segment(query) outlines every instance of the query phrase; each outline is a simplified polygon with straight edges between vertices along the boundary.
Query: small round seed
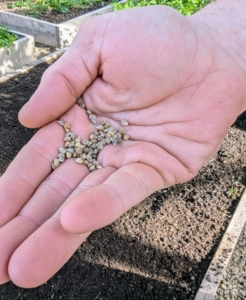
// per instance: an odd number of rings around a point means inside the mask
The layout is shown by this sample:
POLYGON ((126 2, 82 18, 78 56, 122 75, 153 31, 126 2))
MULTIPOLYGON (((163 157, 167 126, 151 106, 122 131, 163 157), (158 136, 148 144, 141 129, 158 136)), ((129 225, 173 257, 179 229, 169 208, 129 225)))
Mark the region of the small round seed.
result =
POLYGON ((83 159, 80 157, 78 158, 77 159, 76 157, 75 162, 81 164, 83 163, 83 159))
POLYGON ((121 120, 121 122, 120 122, 122 126, 127 126, 128 124, 129 123, 125 120, 121 120))
POLYGON ((81 156, 81 157, 84 161, 86 158, 86 154, 84 152, 81 156))
POLYGON ((95 170, 96 166, 95 168, 95 165, 91 165, 93 166, 90 166, 89 170, 91 171, 95 170))
POLYGON ((65 157, 65 153, 59 153, 58 156, 58 158, 62 157, 63 159, 65 157))
POLYGON ((70 142, 72 140, 70 136, 68 136, 64 138, 65 143, 66 142, 70 142))
POLYGON ((75 134, 70 132, 70 135, 68 136, 70 136, 72 140, 75 140, 76 137, 75 134))
POLYGON ((76 147, 75 152, 79 157, 82 153, 82 149, 78 148, 77 149, 76 147))
POLYGON ((98 125, 100 126, 96 126, 96 130, 97 129, 100 131, 104 130, 104 126, 102 125, 98 125))
POLYGON ((86 160, 85 160, 82 162, 86 165, 88 165, 88 161, 86 160))
POLYGON ((69 147, 72 147, 70 148, 74 147, 75 144, 73 140, 71 143, 70 141, 69 147))
POLYGON ((72 153, 72 155, 75 151, 74 148, 68 148, 68 150, 67 148, 68 152, 72 153))
POLYGON ((95 139, 95 135, 93 134, 91 134, 89 138, 91 139, 89 140, 94 140, 95 139))
POLYGON ((65 143, 65 148, 68 148, 70 143, 69 141, 65 143))
POLYGON ((88 146, 89 141, 88 140, 84 140, 83 139, 82 144, 86 146, 87 144, 88 146))
POLYGON ((88 110, 85 112, 89 115, 91 115, 92 114, 90 110, 88 110))
POLYGON ((76 137, 74 141, 76 143, 81 143, 81 137, 76 137))
POLYGON ((66 150, 64 148, 60 147, 59 149, 59 153, 61 153, 65 154, 66 150))
POLYGON ((115 137, 113 140, 112 138, 112 143, 115 147, 117 145, 118 141, 115 137))
POLYGON ((111 126, 109 122, 105 122, 104 127, 106 129, 110 127, 111 126))
POLYGON ((81 147, 81 143, 78 142, 74 144, 75 148, 80 148, 81 147))
POLYGON ((63 128, 65 124, 65 122, 61 120, 60 120, 58 120, 58 122, 63 128))
POLYGON ((119 131, 120 135, 121 134, 127 133, 125 132, 127 131, 122 128, 120 128, 119 131))
POLYGON ((60 164, 59 160, 58 159, 54 159, 54 160, 53 164, 56 169, 60 164))
POLYGON ((69 152, 66 152, 66 156, 67 158, 71 158, 72 156, 73 155, 69 152))
POLYGON ((92 158, 91 155, 88 154, 86 157, 86 158, 88 162, 92 162, 92 158))
POLYGON ((124 134, 123 139, 123 140, 127 141, 125 140, 129 140, 130 136, 126 134, 124 134))
POLYGON ((59 157, 58 160, 60 163, 64 162, 65 160, 65 158, 63 157, 59 157))
POLYGON ((90 148, 85 148, 84 151, 85 154, 88 154, 90 150, 88 149, 90 148))
POLYGON ((64 125, 64 128, 70 129, 71 126, 69 122, 68 124, 67 121, 64 125))
POLYGON ((90 114, 89 117, 90 120, 92 124, 96 124, 97 122, 97 118, 94 114, 90 114))
POLYGON ((70 131, 70 129, 66 128, 64 128, 66 133, 69 133, 70 131))

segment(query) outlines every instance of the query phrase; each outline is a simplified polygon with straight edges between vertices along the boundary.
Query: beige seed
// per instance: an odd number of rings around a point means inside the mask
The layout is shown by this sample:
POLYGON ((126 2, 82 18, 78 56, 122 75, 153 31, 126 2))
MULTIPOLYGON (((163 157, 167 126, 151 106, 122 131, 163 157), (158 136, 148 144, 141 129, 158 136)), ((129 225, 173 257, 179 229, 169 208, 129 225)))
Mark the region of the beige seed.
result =
POLYGON ((126 134, 123 136, 123 140, 126 140, 124 141, 129 140, 130 136, 126 134))
POLYGON ((64 121, 60 120, 58 120, 58 123, 62 126, 64 127, 65 123, 64 121))
POLYGON ((98 125, 100 126, 96 126, 96 130, 97 129, 100 131, 104 130, 104 126, 102 125, 98 125))
POLYGON ((66 128, 70 129, 71 126, 69 122, 68 124, 67 121, 64 125, 64 128, 66 128))
POLYGON ((54 159, 54 160, 53 164, 56 169, 60 164, 61 163, 57 160, 59 159, 54 159))
POLYGON ((70 142, 69 141, 65 143, 65 148, 68 148, 70 144, 70 142))
POLYGON ((86 160, 85 160, 82 162, 86 165, 88 165, 89 162, 86 160))
POLYGON ((96 166, 95 168, 95 165, 91 165, 93 166, 90 166, 89 170, 91 171, 95 170, 96 166))
POLYGON ((86 158, 86 154, 84 152, 81 156, 81 157, 84 161, 86 158))
POLYGON ((122 128, 120 128, 119 131, 120 135, 121 134, 127 133, 125 132, 127 131, 122 128))
POLYGON ((77 143, 81 143, 81 137, 76 137, 78 138, 75 138, 74 142, 77 143))
POLYGON ((76 148, 75 151, 78 156, 80 156, 82 153, 82 149, 80 148, 76 148))
POLYGON ((66 156, 67 158, 71 158, 72 156, 73 155, 69 152, 66 152, 66 156))
POLYGON ((76 157, 75 162, 81 164, 83 163, 83 159, 80 157, 78 158, 77 159, 76 157))
POLYGON ((91 139, 89 140, 91 140, 95 139, 95 135, 93 134, 91 134, 89 138, 91 139))
POLYGON ((81 147, 81 143, 77 142, 77 144, 76 142, 74 146, 76 147, 74 148, 80 148, 81 147))
POLYGON ((104 127, 106 129, 112 126, 110 124, 109 122, 105 122, 104 127))
POLYGON ((121 122, 120 122, 122 126, 127 126, 128 124, 129 123, 125 120, 121 120, 121 122))
POLYGON ((90 120, 92 124, 96 124, 97 122, 97 118, 94 114, 90 114, 89 117, 90 120))
POLYGON ((71 131, 67 128, 65 128, 65 132, 68 133, 71 131))

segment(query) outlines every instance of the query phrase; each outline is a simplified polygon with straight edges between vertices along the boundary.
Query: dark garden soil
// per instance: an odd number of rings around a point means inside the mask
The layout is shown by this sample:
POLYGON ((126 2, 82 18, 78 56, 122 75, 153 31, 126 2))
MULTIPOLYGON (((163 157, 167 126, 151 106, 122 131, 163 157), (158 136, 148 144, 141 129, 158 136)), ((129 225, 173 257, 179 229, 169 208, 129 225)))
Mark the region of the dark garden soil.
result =
MULTIPOLYGON (((40 12, 36 18, 42 20, 58 24, 84 14, 95 10, 110 5, 111 1, 106 0, 104 1, 98 1, 97 3, 91 4, 86 7, 82 8, 69 8, 69 11, 65 13, 62 13, 58 11, 52 10, 44 10, 40 11, 40 12)), ((8 11, 14 13, 23 15, 27 16, 31 16, 32 15, 34 10, 32 9, 23 8, 21 9, 16 7, 12 9, 8 7, 9 4, 13 4, 18 0, 12 1, 14 0, 2 0, 0 4, 0 10, 8 11)))
MULTIPOLYGON (((25 299, 32 300, 39 299, 94 300, 183 299, 193 299, 219 242, 245 186, 246 180, 245 172, 246 168, 246 113, 243 113, 231 128, 219 152, 199 173, 194 179, 187 183, 174 186, 168 189, 156 192, 132 209, 111 225, 93 233, 68 262, 53 278, 43 285, 34 289, 21 289, 10 282, 0 287, 0 300, 25 299)), ((0 85, 0 176, 24 144, 31 138, 35 131, 23 127, 18 123, 17 114, 19 110, 34 92, 38 85, 41 75, 48 65, 44 64, 37 66, 26 74, 20 75, 0 85)))

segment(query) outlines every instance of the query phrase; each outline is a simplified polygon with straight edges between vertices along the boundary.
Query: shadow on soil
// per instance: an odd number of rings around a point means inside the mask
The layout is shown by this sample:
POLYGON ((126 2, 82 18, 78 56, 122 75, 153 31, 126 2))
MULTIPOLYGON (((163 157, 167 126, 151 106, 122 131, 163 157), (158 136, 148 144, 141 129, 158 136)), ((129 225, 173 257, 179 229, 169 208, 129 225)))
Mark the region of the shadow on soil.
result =
POLYGON ((27 299, 63 299, 90 300, 94 299, 113 300, 138 299, 193 299, 196 288, 193 282, 202 280, 201 276, 197 278, 188 279, 191 284, 187 285, 187 279, 190 276, 189 266, 193 265, 193 271, 201 266, 188 261, 186 258, 168 254, 153 247, 147 247, 135 239, 120 235, 114 229, 107 227, 92 234, 84 244, 79 249, 70 260, 53 278, 43 285, 34 289, 24 289, 16 286, 10 282, 0 287, 0 300, 27 299), (184 271, 182 275, 183 279, 177 280, 177 276, 180 271, 184 271), (122 269, 115 268, 118 263, 122 269), (145 276, 136 273, 145 273, 145 276), (167 261, 170 262, 167 267, 167 261))

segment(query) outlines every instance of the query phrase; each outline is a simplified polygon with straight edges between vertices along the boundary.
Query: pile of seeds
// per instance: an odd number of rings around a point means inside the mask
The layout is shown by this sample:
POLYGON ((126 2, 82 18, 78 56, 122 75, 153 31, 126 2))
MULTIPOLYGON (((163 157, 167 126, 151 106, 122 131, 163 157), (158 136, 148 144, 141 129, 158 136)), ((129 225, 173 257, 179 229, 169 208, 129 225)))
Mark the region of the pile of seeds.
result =
MULTIPOLYGON (((67 159, 72 158, 76 158, 75 162, 86 165, 88 167, 89 171, 93 171, 102 168, 102 167, 97 160, 97 157, 99 153, 106 145, 111 144, 115 146, 123 140, 128 140, 129 136, 123 128, 119 129, 118 131, 110 125, 110 123, 105 121, 101 121, 99 126, 96 127, 97 130, 92 134, 90 135, 89 140, 82 140, 80 136, 77 136, 73 133, 70 130, 71 125, 59 119, 58 123, 64 128, 65 132, 64 143, 64 147, 60 147, 58 157, 54 160, 52 164, 52 168, 55 169, 62 163, 67 159)), ((89 118, 92 123, 97 122, 96 116, 87 110, 87 114, 89 115, 89 118)), ((127 121, 122 120, 120 124, 124 126, 128 125, 127 121)))

